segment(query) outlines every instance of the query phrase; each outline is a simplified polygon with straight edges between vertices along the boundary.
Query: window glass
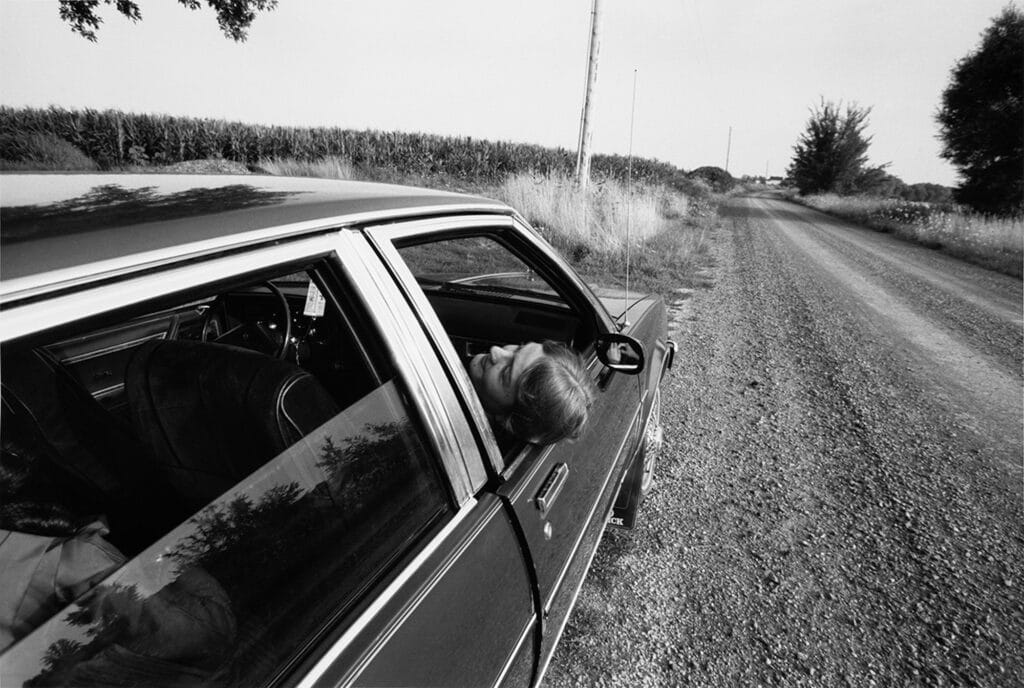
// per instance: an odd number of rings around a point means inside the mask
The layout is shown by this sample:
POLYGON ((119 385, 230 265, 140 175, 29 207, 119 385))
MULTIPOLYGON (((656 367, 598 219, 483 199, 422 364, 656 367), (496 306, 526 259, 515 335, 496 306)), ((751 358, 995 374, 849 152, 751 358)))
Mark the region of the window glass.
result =
MULTIPOLYGON (((496 236, 478 232, 473 234, 447 235, 440 239, 417 237, 400 242, 396 248, 432 307, 466 370, 485 412, 493 413, 495 398, 487 399, 488 390, 481 360, 495 347, 552 341, 564 344, 585 355, 592 349, 596 325, 593 319, 583 317, 542 275, 540 259, 525 250, 518 255, 496 236)), ((523 445, 490 417, 496 441, 507 462, 523 445)))
POLYGON ((488 351, 492 346, 550 340, 562 342, 583 352, 593 339, 592 325, 578 316, 570 305, 535 268, 493 237, 485 235, 465 235, 424 242, 404 243, 396 248, 435 310, 450 339, 466 364, 473 355, 488 351))
POLYGON ((406 403, 404 389, 385 361, 370 360, 364 352, 383 348, 329 298, 320 316, 305 315, 309 284, 296 279, 291 265, 288 280, 259 280, 96 329, 47 345, 4 350, 2 479, 0 483, 0 666, 5 686, 29 682, 44 685, 258 685, 274 679, 401 559, 452 513, 436 461, 406 403))
POLYGON ((560 301, 557 292, 530 267, 501 244, 489 237, 471 236, 408 246, 400 249, 401 255, 419 282, 426 288, 437 288, 455 290, 460 288, 484 290, 491 287, 492 291, 538 295, 548 300, 560 301))

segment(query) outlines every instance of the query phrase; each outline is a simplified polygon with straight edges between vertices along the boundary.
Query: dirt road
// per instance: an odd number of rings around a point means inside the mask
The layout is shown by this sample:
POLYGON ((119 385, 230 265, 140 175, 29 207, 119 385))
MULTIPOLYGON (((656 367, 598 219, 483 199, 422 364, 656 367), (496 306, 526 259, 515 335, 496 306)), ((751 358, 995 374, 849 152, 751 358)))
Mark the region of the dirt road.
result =
POLYGON ((667 446, 638 530, 607 533, 545 681, 545 686, 963 685, 1024 686, 1024 518, 1022 282, 843 222, 769 197, 736 199, 723 211, 725 226, 716 237, 714 287, 695 294, 673 324, 680 351, 663 403, 667 446))

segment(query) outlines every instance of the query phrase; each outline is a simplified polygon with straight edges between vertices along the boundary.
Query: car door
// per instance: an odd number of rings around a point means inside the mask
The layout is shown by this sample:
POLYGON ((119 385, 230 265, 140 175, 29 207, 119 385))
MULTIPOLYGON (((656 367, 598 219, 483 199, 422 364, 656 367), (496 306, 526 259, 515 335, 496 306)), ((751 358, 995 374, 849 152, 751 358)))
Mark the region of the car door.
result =
POLYGON ((628 460, 633 456, 639 433, 640 382, 637 377, 607 370, 597 359, 592 342, 597 333, 609 331, 610 320, 579 280, 542 240, 512 217, 487 217, 435 220, 372 228, 367 231, 425 326, 470 414, 476 419, 481 449, 491 457, 490 465, 497 482, 496 494, 509 506, 528 549, 543 632, 537 646, 542 669, 557 640, 599 540, 628 460), (598 390, 585 434, 576 442, 543 447, 523 443, 503 452, 499 449, 464 368, 464 353, 454 347, 473 346, 465 332, 475 327, 483 344, 510 336, 506 320, 523 331, 518 342, 550 335, 578 349, 598 390), (508 275, 528 274, 533 282, 520 282, 504 296, 499 287, 508 275), (446 270, 448 291, 434 286, 440 279, 437 270, 446 270), (536 297, 520 298, 525 285, 537 293, 536 297), (558 297, 543 305, 540 292, 558 297), (486 289, 470 290, 472 284, 486 284, 486 289), (487 243, 499 255, 488 254, 487 243))
POLYGON ((531 573, 515 520, 502 500, 485 488, 485 457, 475 440, 476 434, 425 332, 376 254, 361 238, 347 237, 342 252, 355 279, 365 286, 366 307, 383 327, 389 348, 409 377, 417 380, 424 399, 434 402, 417 404, 433 426, 444 431, 432 434, 442 455, 458 455, 473 477, 467 479, 453 520, 390 583, 314 653, 319 657, 302 668, 305 676, 298 685, 414 686, 467 687, 528 684, 536 674, 539 627, 531 573))
MULTIPOLYGON (((177 410, 198 408, 178 393, 206 380, 221 381, 256 361, 267 369, 286 369, 307 382, 311 372, 338 405, 304 430, 301 439, 246 468, 231 465, 213 482, 203 477, 213 467, 204 463, 187 474, 208 498, 195 514, 186 504, 186 480, 172 494, 173 520, 166 528, 156 500, 129 499, 107 526, 98 523, 87 535, 105 550, 104 538, 137 521, 148 539, 124 545, 84 597, 66 599, 0 649, 0 681, 6 688, 27 682, 110 685, 353 685, 482 686, 527 683, 536 671, 536 608, 529 570, 514 519, 501 499, 483 489, 489 475, 457 397, 419 324, 361 236, 345 230, 203 259, 194 258, 82 290, 62 292, 49 301, 12 304, 4 313, 3 362, 55 355, 70 377, 35 377, 34 370, 5 371, 3 397, 5 466, 9 440, 50 439, 45 466, 88 453, 91 463, 103 462, 114 425, 102 389, 42 399, 48 387, 76 383, 74 361, 95 360, 77 372, 89 378, 101 367, 126 388, 152 393, 158 386, 138 387, 136 381, 156 379, 151 366, 124 372, 120 357, 100 354, 131 348, 139 366, 158 347, 177 351, 161 378, 174 403, 155 403, 150 411, 169 410, 158 426, 200 452, 211 443, 213 430, 226 427, 223 448, 257 437, 254 425, 222 423, 247 395, 217 395, 223 403, 203 406, 204 431, 191 434, 189 417, 174 421, 177 410), (210 343, 204 317, 231 300, 276 299, 255 286, 270 283, 292 301, 295 358, 287 362, 246 348, 244 336, 210 343), (202 349, 215 349, 242 365, 211 365, 198 372, 173 366, 202 349), (52 413, 67 441, 59 443, 30 406, 62 403, 73 398, 63 414, 52 413), (154 312, 179 324, 148 337, 154 312), (91 359, 68 347, 89 342, 91 359), (295 272, 306 276, 306 282, 292 283, 295 272)), ((151 466, 146 482, 125 483, 163 495, 171 471, 156 465, 150 441, 133 444, 124 462, 105 462, 111 478, 128 480, 131 466, 151 466)), ((129 431, 156 426, 129 401, 129 431)), ((125 491, 104 490, 92 503, 105 507, 125 491)), ((4 587, 28 582, 4 568, 4 587)), ((301 385, 285 382, 275 400, 301 385)), ((260 331, 284 330, 279 321, 262 325, 260 331)), ((101 476, 85 472, 98 489, 101 476)))

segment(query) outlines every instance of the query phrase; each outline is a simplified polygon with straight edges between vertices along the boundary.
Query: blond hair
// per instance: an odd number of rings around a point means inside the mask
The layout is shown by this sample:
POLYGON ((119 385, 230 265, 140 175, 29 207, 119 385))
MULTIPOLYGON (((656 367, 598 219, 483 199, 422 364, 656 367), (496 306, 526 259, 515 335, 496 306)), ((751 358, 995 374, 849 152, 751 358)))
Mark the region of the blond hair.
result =
POLYGON ((576 440, 582 435, 595 394, 594 385, 588 376, 582 359, 575 351, 560 343, 548 340, 542 343, 544 356, 523 372, 518 383, 512 408, 502 420, 505 429, 518 438, 538 444, 552 444, 564 439, 576 440))

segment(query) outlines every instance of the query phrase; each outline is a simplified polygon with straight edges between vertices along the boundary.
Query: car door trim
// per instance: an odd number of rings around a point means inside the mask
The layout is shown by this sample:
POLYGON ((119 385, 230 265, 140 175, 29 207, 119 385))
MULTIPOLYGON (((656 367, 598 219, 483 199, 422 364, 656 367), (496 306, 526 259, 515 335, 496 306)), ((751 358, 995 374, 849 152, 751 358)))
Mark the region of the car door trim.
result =
MULTIPOLYGON (((319 658, 313 666, 297 684, 297 688, 312 688, 360 634, 364 632, 375 617, 380 614, 384 607, 398 596, 399 592, 424 565, 427 561, 440 550, 442 545, 448 538, 474 510, 478 503, 474 498, 465 502, 455 514, 427 544, 414 557, 385 588, 356 618, 319 658)), ((342 685, 351 683, 365 667, 383 644, 377 637, 374 643, 374 651, 368 652, 358 666, 349 667, 342 685)), ((388 627, 391 636, 398 624, 393 624, 388 627)))
MULTIPOLYGON (((472 511, 484 510, 470 530, 460 536, 459 546, 446 554, 436 569, 431 571, 401 605, 399 613, 387 618, 386 625, 372 637, 352 663, 342 669, 339 676, 333 679, 336 686, 344 687, 353 685, 402 626, 446 575, 470 549, 477 537, 492 521, 506 513, 506 508, 500 499, 489 495, 481 501, 471 500, 456 515, 416 557, 356 619, 318 660, 297 685, 297 688, 310 688, 326 675, 347 649, 358 641, 359 635, 368 630, 376 616, 383 613, 387 605, 401 596, 401 591, 425 566, 430 557, 442 550, 442 545, 469 516, 472 511)), ((537 627, 538 618, 535 610, 531 610, 522 630, 493 685, 497 687, 514 663, 524 643, 530 640, 532 630, 537 627)), ((535 655, 531 665, 536 665, 535 655)))
MULTIPOLYGON (((580 530, 570 555, 555 579, 544 603, 543 608, 545 616, 549 613, 555 598, 576 556, 588 530, 591 526, 595 519, 598 502, 594 502, 591 507, 586 520, 586 526, 580 530)), ((622 464, 624 469, 628 464, 628 458, 624 463, 622 459, 624 451, 628 455, 632 454, 627 446, 634 438, 634 429, 639 421, 641 410, 639 406, 634 413, 627 432, 624 437, 616 454, 616 459, 611 465, 606 475, 602 486, 598 494, 604 495, 608 491, 608 486, 618 466, 622 464)), ((591 561, 596 551, 597 543, 593 552, 589 555, 591 561)), ((614 498, 610 504, 614 505, 614 498)))

